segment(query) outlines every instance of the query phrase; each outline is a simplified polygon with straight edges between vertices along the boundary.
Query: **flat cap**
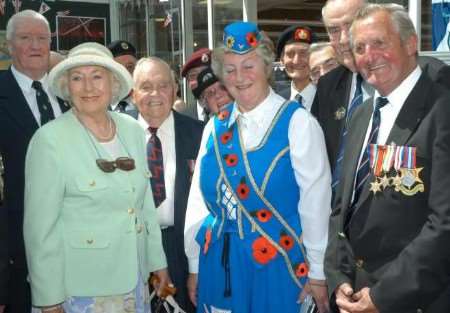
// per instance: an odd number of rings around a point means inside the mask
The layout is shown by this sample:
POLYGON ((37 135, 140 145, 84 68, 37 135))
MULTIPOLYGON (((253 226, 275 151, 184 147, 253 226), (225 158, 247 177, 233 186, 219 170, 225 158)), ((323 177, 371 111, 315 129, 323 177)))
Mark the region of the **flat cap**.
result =
POLYGON ((131 55, 135 57, 136 57, 136 50, 134 46, 130 43, 126 41, 122 40, 117 40, 112 42, 107 46, 113 55, 113 57, 116 57, 124 55, 131 55))
POLYGON ((212 51, 207 48, 201 48, 193 53, 187 61, 183 66, 181 74, 184 78, 187 74, 190 69, 200 66, 209 66, 211 62, 211 52, 212 51))
POLYGON ((317 41, 316 36, 309 27, 305 26, 294 26, 289 27, 283 31, 279 38, 276 49, 278 58, 280 57, 283 50, 286 44, 294 42, 298 42, 303 43, 310 44, 317 41))

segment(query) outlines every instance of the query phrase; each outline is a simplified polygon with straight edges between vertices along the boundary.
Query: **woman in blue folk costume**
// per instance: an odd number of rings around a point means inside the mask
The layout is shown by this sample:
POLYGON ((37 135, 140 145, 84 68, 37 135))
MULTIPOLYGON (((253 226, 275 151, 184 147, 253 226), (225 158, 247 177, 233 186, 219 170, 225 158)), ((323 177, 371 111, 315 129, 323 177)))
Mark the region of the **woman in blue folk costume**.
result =
POLYGON ((330 187, 331 179, 322 131, 317 122, 301 104, 295 101, 286 101, 272 90, 269 83, 272 70, 273 53, 255 24, 246 22, 237 22, 226 26, 224 36, 224 46, 213 51, 213 69, 235 100, 208 123, 205 129, 189 197, 185 228, 185 244, 190 267, 189 288, 191 299, 197 306, 197 312, 216 313, 292 313, 300 311, 302 301, 308 293, 313 296, 320 312, 326 312, 328 308, 326 284, 323 269, 324 254, 327 242, 331 192, 330 187))

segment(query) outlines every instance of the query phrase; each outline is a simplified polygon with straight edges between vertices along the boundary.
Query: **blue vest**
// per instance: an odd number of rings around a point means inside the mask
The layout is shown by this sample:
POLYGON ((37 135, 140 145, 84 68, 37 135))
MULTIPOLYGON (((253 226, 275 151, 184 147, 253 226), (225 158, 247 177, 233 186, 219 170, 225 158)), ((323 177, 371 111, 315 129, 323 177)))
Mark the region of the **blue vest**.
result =
POLYGON ((294 112, 303 107, 294 101, 286 101, 277 113, 265 136, 257 147, 245 152, 240 136, 239 121, 230 124, 230 118, 233 105, 227 107, 214 118, 214 127, 205 147, 207 151, 200 163, 200 186, 210 214, 205 220, 196 238, 201 248, 201 255, 207 253, 210 246, 222 238, 223 232, 236 232, 257 267, 268 266, 277 259, 282 259, 292 278, 298 286, 302 287, 306 280, 307 272, 298 205, 300 198, 300 191, 294 175, 294 170, 291 163, 288 134, 289 123, 294 112))

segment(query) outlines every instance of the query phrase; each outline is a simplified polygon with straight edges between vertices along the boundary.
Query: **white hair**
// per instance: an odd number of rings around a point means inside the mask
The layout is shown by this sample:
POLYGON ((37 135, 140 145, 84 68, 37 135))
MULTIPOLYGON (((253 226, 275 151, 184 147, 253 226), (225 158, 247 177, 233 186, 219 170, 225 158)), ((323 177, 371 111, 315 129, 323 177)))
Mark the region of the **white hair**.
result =
POLYGON ((7 24, 6 31, 6 39, 8 40, 12 40, 15 35, 17 24, 21 21, 25 19, 32 19, 37 20, 43 22, 46 26, 48 30, 48 34, 50 35, 50 27, 48 22, 46 18, 41 14, 35 11, 31 10, 25 10, 17 13, 12 16, 9 20, 7 24))

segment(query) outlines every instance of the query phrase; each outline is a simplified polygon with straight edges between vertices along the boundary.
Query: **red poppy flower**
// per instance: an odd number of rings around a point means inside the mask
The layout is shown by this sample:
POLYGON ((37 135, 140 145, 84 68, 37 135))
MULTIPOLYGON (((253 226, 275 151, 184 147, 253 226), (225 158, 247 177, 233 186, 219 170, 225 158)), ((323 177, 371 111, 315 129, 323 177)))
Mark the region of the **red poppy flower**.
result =
POLYGON ((246 183, 245 177, 242 177, 241 180, 240 184, 238 185, 236 190, 238 197, 242 200, 243 200, 247 199, 249 194, 250 190, 246 183))
POLYGON ((297 264, 297 265, 295 269, 295 273, 297 277, 305 277, 308 273, 308 268, 305 262, 297 264))
POLYGON ((287 251, 291 249, 294 245, 294 241, 292 237, 284 233, 283 232, 279 240, 279 244, 283 247, 283 249, 287 251))
POLYGON ((218 113, 218 118, 219 120, 223 120, 229 117, 229 113, 230 114, 228 110, 224 110, 218 113))
POLYGON ((277 251, 275 247, 264 237, 259 237, 252 243, 253 256, 256 261, 261 264, 266 264, 270 261, 277 255, 277 251))
POLYGON ((232 132, 225 132, 225 133, 221 135, 220 139, 222 143, 223 144, 227 144, 231 139, 233 135, 232 136, 232 132))
POLYGON ((250 32, 248 34, 247 32, 246 39, 248 44, 252 47, 256 47, 258 43, 257 39, 254 33, 250 32))
POLYGON ((235 154, 226 154, 225 156, 224 154, 224 158, 226 162, 226 165, 230 167, 231 167, 235 166, 238 162, 238 156, 235 154))
POLYGON ((259 221, 264 223, 268 221, 269 221, 272 216, 272 214, 269 210, 265 209, 261 209, 257 211, 256 212, 256 216, 259 221))
POLYGON ((212 236, 212 232, 210 228, 208 228, 205 234, 205 237, 203 249, 203 254, 206 254, 209 248, 209 245, 211 241, 212 236))

